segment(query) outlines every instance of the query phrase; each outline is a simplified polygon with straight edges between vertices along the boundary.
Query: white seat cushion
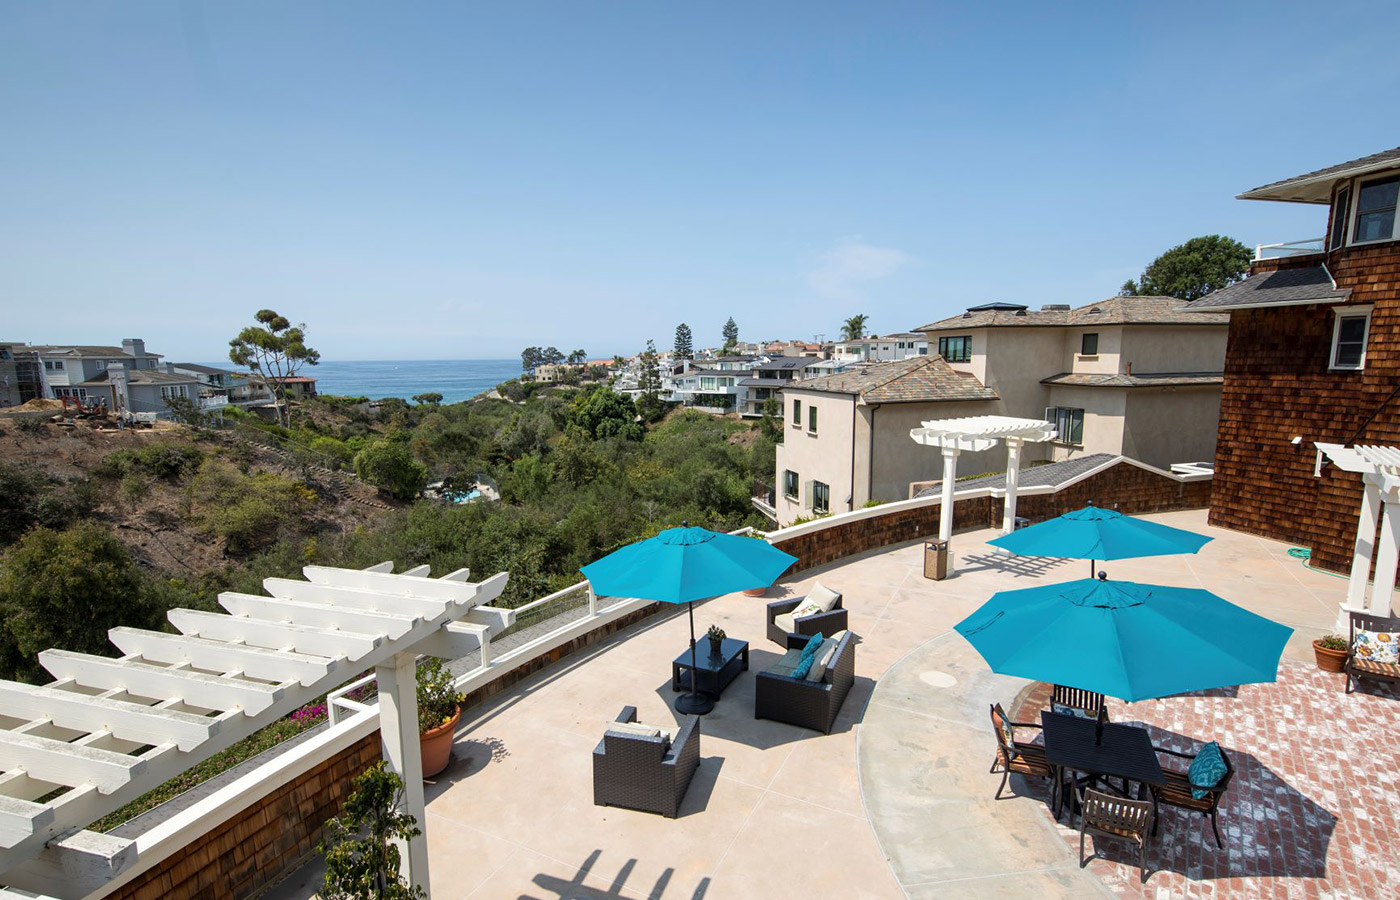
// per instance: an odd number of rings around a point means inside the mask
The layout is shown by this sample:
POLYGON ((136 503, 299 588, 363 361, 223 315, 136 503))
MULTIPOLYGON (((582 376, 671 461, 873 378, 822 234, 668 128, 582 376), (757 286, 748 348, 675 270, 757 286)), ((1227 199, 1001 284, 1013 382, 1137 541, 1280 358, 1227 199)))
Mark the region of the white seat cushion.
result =
POLYGON ((794 613, 786 613, 775 616, 774 624, 785 632, 790 634, 796 632, 795 616, 794 613))
POLYGON ((768 668, 768 672, 779 675, 790 676, 797 666, 801 658, 801 649, 793 649, 787 651, 781 659, 768 668))
POLYGON ((827 669, 835 654, 838 643, 836 639, 829 638, 824 640, 822 644, 816 652, 806 680, 810 682, 817 682, 822 680, 827 669))
POLYGON ((805 599, 807 603, 815 603, 819 605, 821 613, 830 611, 841 597, 839 593, 824 586, 819 582, 814 582, 805 599))
POLYGON ((608 730, 617 733, 645 737, 658 737, 661 733, 661 729, 638 722, 625 722, 609 721, 608 730))

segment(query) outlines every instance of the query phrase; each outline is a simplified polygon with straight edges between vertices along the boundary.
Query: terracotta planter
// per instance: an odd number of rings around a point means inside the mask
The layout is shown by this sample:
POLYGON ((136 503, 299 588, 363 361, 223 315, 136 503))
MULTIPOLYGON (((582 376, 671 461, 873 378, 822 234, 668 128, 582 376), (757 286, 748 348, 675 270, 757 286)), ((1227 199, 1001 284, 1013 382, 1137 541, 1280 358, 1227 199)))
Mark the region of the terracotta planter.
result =
POLYGON ((1345 666, 1348 654, 1347 650, 1338 650, 1321 647, 1316 639, 1313 643, 1317 665, 1323 671, 1338 673, 1345 671, 1345 666))
POLYGON ((448 722, 421 734, 420 745, 423 777, 432 777, 442 772, 447 766, 450 760, 453 743, 453 735, 461 714, 459 709, 448 722))
POLYGON ((768 589, 767 587, 761 588, 751 589, 743 591, 743 595, 750 597, 761 597, 765 595, 768 589))

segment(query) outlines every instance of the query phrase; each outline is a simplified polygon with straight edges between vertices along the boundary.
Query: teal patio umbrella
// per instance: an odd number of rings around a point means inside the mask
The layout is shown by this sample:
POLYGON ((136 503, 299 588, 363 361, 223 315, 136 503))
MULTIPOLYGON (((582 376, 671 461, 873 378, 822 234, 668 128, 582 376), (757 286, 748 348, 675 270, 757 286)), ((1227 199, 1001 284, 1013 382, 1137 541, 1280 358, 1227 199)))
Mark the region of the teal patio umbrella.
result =
POLYGON ((1091 560, 1090 577, 1094 572, 1094 561, 1194 553, 1212 539, 1189 531, 1134 518, 1117 511, 1091 505, 987 541, 989 545, 998 547, 1019 556, 1082 559, 1091 560))
POLYGON ((1279 657, 1293 629, 1243 609, 1206 590, 1110 581, 1099 577, 998 593, 955 627, 996 673, 1064 685, 1133 701, 1217 687, 1275 681, 1279 657))
POLYGON ((652 538, 631 544, 580 569, 597 594, 689 605, 692 690, 677 701, 678 711, 702 715, 711 710, 715 701, 695 691, 697 665, 693 601, 738 591, 771 586, 798 558, 773 547, 767 541, 715 532, 684 524, 680 527, 667 529, 652 538))

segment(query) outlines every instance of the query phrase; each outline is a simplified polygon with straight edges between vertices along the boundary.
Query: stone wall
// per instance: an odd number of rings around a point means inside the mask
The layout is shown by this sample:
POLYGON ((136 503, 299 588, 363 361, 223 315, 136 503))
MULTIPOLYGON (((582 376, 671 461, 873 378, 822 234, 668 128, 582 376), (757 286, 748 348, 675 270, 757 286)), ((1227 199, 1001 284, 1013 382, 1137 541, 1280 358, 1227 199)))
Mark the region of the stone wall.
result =
POLYGON ((1312 442, 1400 445, 1400 242, 1389 243, 1254 264, 1253 273, 1317 264, 1324 259, 1339 287, 1352 289, 1352 302, 1374 304, 1364 371, 1329 371, 1334 318, 1333 305, 1299 306, 1234 311, 1231 315, 1210 523, 1309 547, 1313 565, 1337 572, 1349 571, 1362 490, 1359 477, 1326 466, 1320 478, 1314 475, 1316 452, 1312 442))

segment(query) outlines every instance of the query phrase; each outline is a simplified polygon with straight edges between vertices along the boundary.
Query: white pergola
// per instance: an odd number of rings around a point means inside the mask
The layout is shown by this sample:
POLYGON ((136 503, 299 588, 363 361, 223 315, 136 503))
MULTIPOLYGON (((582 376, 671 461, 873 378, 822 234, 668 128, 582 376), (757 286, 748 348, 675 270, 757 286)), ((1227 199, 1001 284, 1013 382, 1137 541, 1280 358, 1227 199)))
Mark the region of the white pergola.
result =
MULTIPOLYGON (((454 658, 480 647, 512 622, 514 611, 489 607, 507 585, 505 572, 474 584, 465 569, 432 579, 425 565, 394 575, 391 561, 362 570, 306 566, 303 580, 268 578, 263 585, 270 596, 225 592, 218 599, 226 614, 175 608, 167 614, 178 635, 124 627, 110 630, 109 638, 122 655, 116 658, 52 649, 39 654, 39 663, 57 679, 43 687, 0 680, 0 883, 0 898, 27 896, 26 890, 70 899, 86 895, 127 868, 137 858, 137 842, 83 829, 90 824, 189 768, 371 668, 378 677, 381 739, 386 762, 405 781, 405 810, 426 828, 416 698, 416 657, 421 654, 454 658)), ((418 837, 403 852, 407 878, 428 889, 426 837, 418 837)))
POLYGON ((1353 611, 1386 617, 1392 615, 1392 594, 1395 587, 1400 556, 1400 448, 1359 445, 1354 447, 1318 442, 1319 472, 1322 454, 1341 470, 1362 474, 1363 492, 1347 594, 1339 614, 1338 632, 1347 632, 1349 613, 1353 611), (1368 605, 1366 592, 1373 557, 1375 561, 1375 578, 1368 605), (1381 522, 1378 548, 1378 518, 1381 522))
POLYGON ((1008 451, 1006 494, 1003 518, 1003 533, 1009 533, 1014 529, 1021 448, 1024 443, 1052 440, 1056 435, 1055 425, 1047 421, 990 415, 955 419, 924 421, 920 427, 911 429, 910 436, 917 443, 940 448, 944 459, 941 489, 940 540, 948 541, 951 536, 953 517, 953 500, 958 455, 963 451, 978 452, 991 449, 1004 440, 1008 451))

